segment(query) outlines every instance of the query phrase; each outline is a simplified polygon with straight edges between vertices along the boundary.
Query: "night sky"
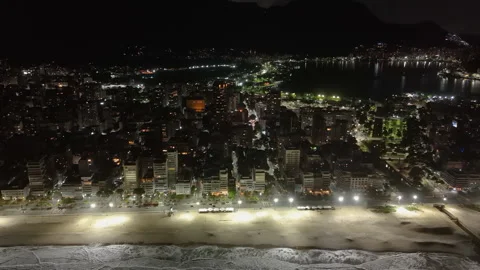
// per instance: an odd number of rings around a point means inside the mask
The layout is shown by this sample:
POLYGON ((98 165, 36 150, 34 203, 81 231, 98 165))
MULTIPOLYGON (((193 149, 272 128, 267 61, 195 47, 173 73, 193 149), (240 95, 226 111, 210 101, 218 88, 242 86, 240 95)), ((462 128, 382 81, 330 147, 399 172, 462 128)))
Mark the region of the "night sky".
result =
MULTIPOLYGON (((476 0, 357 0, 368 6, 375 15, 385 22, 398 23, 416 23, 424 21, 431 21, 435 22, 448 31, 460 34, 480 34, 480 18, 479 13, 480 5, 480 1, 476 0)), ((238 2, 256 2, 263 7, 268 7, 274 5, 283 5, 293 0, 232 0, 238 2)))
MULTIPOLYGON (((359 42, 369 42, 387 39, 393 40, 392 36, 399 36, 402 41, 423 38, 437 44, 434 38, 426 37, 424 33, 436 33, 435 28, 428 28, 417 37, 417 30, 411 30, 412 35, 403 34, 378 25, 378 21, 369 10, 360 5, 352 5, 346 0, 325 1, 317 0, 229 0, 236 2, 257 2, 261 7, 288 6, 268 13, 256 8, 254 4, 246 5, 228 3, 228 0, 180 0, 144 1, 86 0, 58 0, 40 1, 18 0, 0 0, 0 23, 3 27, 1 32, 0 57, 24 60, 36 58, 40 61, 55 58, 69 58, 76 57, 80 59, 103 57, 110 54, 116 56, 128 44, 146 43, 159 47, 185 48, 202 47, 228 47, 266 49, 274 48, 285 51, 321 49, 328 54, 328 49, 337 49, 341 44, 343 53, 359 42), (321 42, 314 36, 319 33, 324 33, 329 42, 321 42), (288 4, 292 1, 306 1, 289 9, 288 4), (312 6, 316 9, 301 10, 312 6)), ((415 23, 432 20, 448 31, 460 34, 480 34, 480 17, 476 14, 480 5, 480 0, 358 0, 366 5, 382 21, 394 23, 415 23)))

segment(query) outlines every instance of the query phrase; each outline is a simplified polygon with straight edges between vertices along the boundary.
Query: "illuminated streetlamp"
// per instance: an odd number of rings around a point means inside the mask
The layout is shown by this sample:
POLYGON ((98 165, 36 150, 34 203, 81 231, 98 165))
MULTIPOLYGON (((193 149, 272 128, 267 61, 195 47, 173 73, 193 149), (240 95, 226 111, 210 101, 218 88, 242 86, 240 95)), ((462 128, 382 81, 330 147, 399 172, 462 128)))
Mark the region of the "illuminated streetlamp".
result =
POLYGON ((402 198, 402 196, 400 195, 396 198, 398 198, 398 202, 400 205, 400 202, 402 198))
POLYGON ((413 195, 413 200, 416 201, 418 197, 416 196, 418 195, 413 195))
POLYGON ((276 206, 277 201, 278 203, 278 198, 274 198, 274 209, 276 206))
POLYGON ((110 202, 109 205, 110 208, 113 208, 114 206, 113 202, 110 202))
POLYGON ((344 200, 344 198, 345 197, 341 196, 338 198, 339 202, 343 202, 344 200))
POLYGON ((200 202, 196 202, 196 205, 200 205, 200 202))
POLYGON ((289 198, 289 200, 290 206, 291 206, 294 200, 293 198, 289 198))
POLYGON ((95 203, 91 203, 93 204, 90 204, 90 207, 93 208, 91 209, 96 208, 96 204, 95 203))
POLYGON ((356 195, 353 197, 354 201, 358 202, 359 201, 359 197, 360 196, 356 195))

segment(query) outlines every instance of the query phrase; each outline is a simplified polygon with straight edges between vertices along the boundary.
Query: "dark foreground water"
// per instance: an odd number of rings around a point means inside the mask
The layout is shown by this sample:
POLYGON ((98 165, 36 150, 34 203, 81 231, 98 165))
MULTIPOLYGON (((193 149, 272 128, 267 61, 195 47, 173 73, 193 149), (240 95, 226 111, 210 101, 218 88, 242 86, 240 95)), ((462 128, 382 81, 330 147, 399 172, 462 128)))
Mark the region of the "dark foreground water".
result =
POLYGON ((298 250, 286 248, 259 249, 242 247, 228 248, 213 246, 190 247, 168 246, 113 245, 108 246, 66 246, 44 247, 20 247, 0 248, 0 269, 68 269, 72 270, 99 269, 105 270, 110 269, 195 269, 199 270, 212 269, 242 269, 268 270, 272 269, 291 270, 333 269, 352 270, 387 270, 399 269, 406 270, 417 269, 480 270, 480 264, 462 256, 436 253, 377 253, 354 250, 345 250, 333 251, 312 249, 308 250, 298 250))
POLYGON ((292 74, 290 80, 286 80, 282 87, 287 91, 303 93, 325 93, 333 95, 379 98, 406 92, 422 92, 436 94, 467 96, 474 95, 480 95, 480 81, 457 79, 444 79, 436 75, 438 71, 444 68, 446 64, 423 61, 405 61, 365 62, 338 61, 334 62, 311 62, 299 64, 292 74))

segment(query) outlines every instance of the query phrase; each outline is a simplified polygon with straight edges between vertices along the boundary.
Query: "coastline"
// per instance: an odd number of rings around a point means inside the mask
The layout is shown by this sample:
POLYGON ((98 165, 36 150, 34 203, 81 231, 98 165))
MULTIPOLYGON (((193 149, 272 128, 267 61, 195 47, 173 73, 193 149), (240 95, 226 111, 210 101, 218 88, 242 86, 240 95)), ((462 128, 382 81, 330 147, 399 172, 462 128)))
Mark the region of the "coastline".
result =
POLYGON ((435 252, 455 254, 472 257, 477 255, 468 235, 455 226, 446 216, 431 207, 422 207, 421 212, 400 212, 388 214, 375 214, 361 207, 344 207, 334 211, 317 212, 299 211, 292 209, 263 210, 243 209, 236 213, 228 214, 200 214, 192 212, 181 212, 170 218, 165 217, 157 213, 129 213, 98 215, 58 216, 0 216, 0 246, 7 247, 30 246, 57 246, 97 245, 101 246, 122 244, 143 245, 171 245, 183 247, 210 245, 228 248, 240 246, 266 249, 282 247, 301 250, 314 249, 337 250, 359 250, 375 252, 435 252))

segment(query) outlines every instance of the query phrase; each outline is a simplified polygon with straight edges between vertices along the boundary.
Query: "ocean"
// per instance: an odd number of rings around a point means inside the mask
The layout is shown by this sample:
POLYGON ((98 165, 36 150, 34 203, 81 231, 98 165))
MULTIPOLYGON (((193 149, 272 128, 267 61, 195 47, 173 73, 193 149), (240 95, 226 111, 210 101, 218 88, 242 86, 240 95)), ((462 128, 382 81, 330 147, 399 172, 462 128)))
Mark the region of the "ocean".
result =
POLYGON ((334 62, 307 62, 298 66, 299 68, 292 71, 292 77, 286 78, 282 86, 283 91, 302 93, 313 93, 354 97, 378 99, 380 100, 393 94, 399 94, 411 92, 418 92, 462 96, 480 96, 480 81, 449 78, 441 78, 436 74, 447 65, 443 63, 420 61, 391 61, 369 62, 336 61, 334 62))
POLYGON ((480 270, 480 264, 472 259, 458 255, 437 253, 378 253, 356 250, 335 250, 276 248, 226 247, 210 246, 200 246, 184 247, 169 245, 156 246, 150 245, 112 245, 100 246, 48 246, 10 247, 0 248, 0 269, 44 270, 48 269, 69 270, 77 270, 96 269, 100 270, 117 269, 166 269, 173 270, 180 269, 205 270, 210 269, 235 270, 240 269, 271 270, 275 269, 292 270, 336 269, 347 270, 398 270, 423 269, 480 270))

